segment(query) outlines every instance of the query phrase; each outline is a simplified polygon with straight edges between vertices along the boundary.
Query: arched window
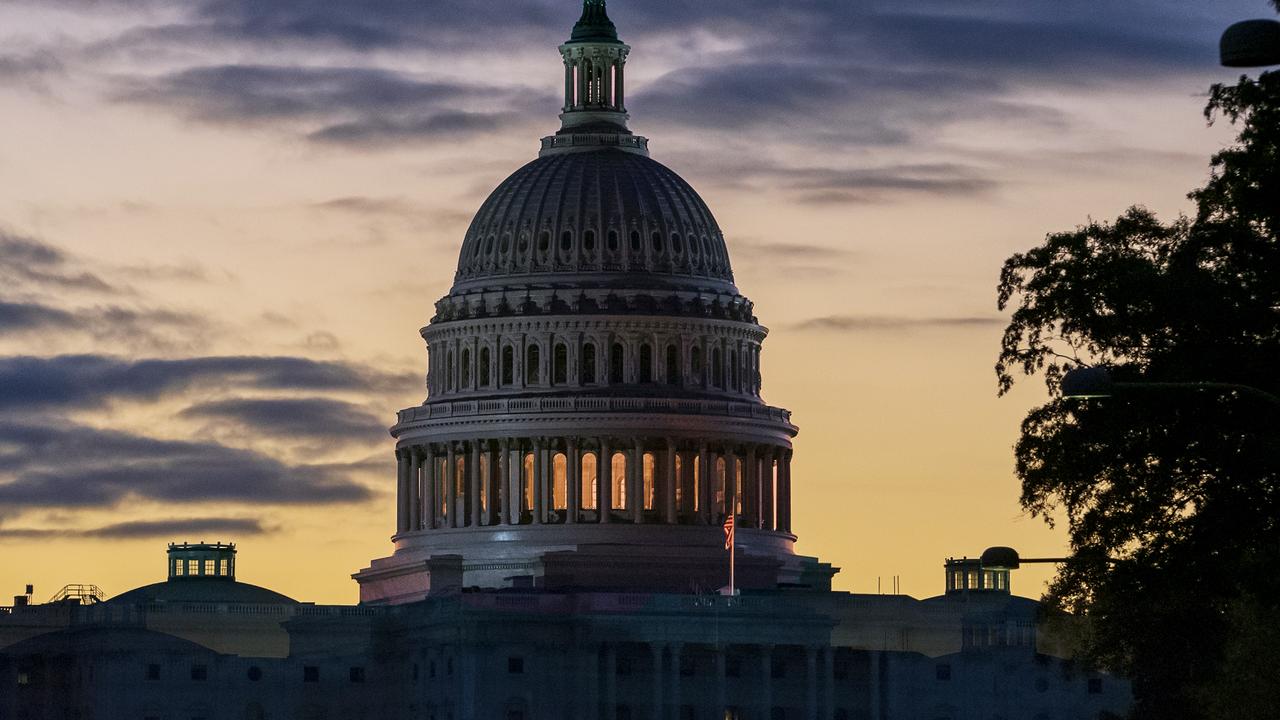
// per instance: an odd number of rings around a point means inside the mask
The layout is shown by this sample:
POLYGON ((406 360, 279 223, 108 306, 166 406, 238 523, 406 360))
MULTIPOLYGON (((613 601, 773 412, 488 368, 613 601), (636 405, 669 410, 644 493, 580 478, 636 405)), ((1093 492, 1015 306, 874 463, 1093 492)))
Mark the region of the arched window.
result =
POLYGON ((562 233, 560 247, 563 252, 568 252, 572 246, 572 231, 566 230, 562 233))
POLYGON ((567 371, 568 367, 567 358, 567 346, 562 343, 558 343, 554 346, 553 357, 553 362, 552 383, 556 385, 564 385, 567 381, 567 371))
POLYGON ((469 348, 464 348, 461 352, 461 375, 460 388, 465 389, 470 386, 471 378, 471 356, 469 348))
POLYGON ((491 381, 491 366, 490 351, 488 347, 481 347, 479 354, 479 364, 478 381, 479 387, 488 388, 491 381))
POLYGON ((661 253, 663 248, 663 241, 662 234, 655 230, 651 235, 652 250, 656 253, 661 253))
POLYGON ((545 230, 540 233, 539 232, 538 247, 539 252, 544 253, 549 249, 551 240, 550 232, 545 230))
POLYGON ((526 351, 525 380, 526 385, 535 385, 539 383, 540 377, 540 358, 539 347, 535 344, 531 344, 526 351))
POLYGON ((721 350, 718 348, 714 348, 711 355, 712 386, 719 388, 723 386, 724 376, 721 350))
POLYGON ((738 363, 738 354, 736 350, 729 352, 730 380, 730 388, 736 390, 741 390, 740 382, 740 367, 738 363))
POLYGON ((703 382, 703 375, 702 352, 700 347, 694 346, 691 350, 690 364, 691 368, 691 379, 695 385, 701 385, 703 382))
POLYGON ((501 385, 510 385, 514 383, 514 351, 512 346, 509 345, 502 348, 501 373, 501 385))
POLYGON ((612 345, 609 359, 610 369, 610 375, 609 382, 612 384, 622 384, 624 381, 624 351, 623 347, 619 342, 612 345))
POLYGON ((638 231, 633 230, 630 234, 630 248, 632 253, 638 254, 641 250, 641 235, 638 231))
POLYGON ((452 391, 456 389, 454 353, 451 349, 447 355, 447 370, 446 368, 447 384, 448 390, 452 391))
POLYGON ((521 485, 522 511, 527 512, 532 512, 534 505, 534 487, 535 483, 534 472, 535 465, 534 460, 534 456, 532 452, 526 452, 523 457, 521 485))
POLYGON ((619 248, 619 236, 617 230, 609 230, 607 237, 607 249, 611 252, 616 253, 619 248))
POLYGON ((593 452, 584 452, 581 458, 581 480, 580 497, 583 509, 592 510, 598 508, 597 491, 597 454, 593 452))
POLYGON ((581 364, 581 383, 585 385, 595 384, 597 380, 597 371, 596 346, 589 342, 584 344, 582 351, 581 364))
POLYGON ((655 494, 656 460, 654 454, 650 453, 643 454, 642 469, 642 483, 643 487, 642 494, 644 501, 644 508, 650 510, 654 509, 655 505, 655 494))
POLYGON ((681 253, 683 249, 681 238, 678 233, 673 233, 671 236, 671 243, 672 251, 677 254, 681 253))
POLYGON ((678 348, 673 344, 667 346, 666 355, 666 380, 669 385, 679 385, 681 381, 680 374, 679 359, 678 348))
POLYGON ((649 344, 645 343, 640 346, 639 359, 639 383, 651 383, 653 380, 653 356, 652 348, 649 344))
POLYGON ((564 453, 556 453, 552 460, 552 467, 551 508, 558 510, 563 510, 567 508, 567 459, 564 453))
POLYGON ((726 482, 727 466, 724 456, 716 458, 714 465, 713 482, 711 489, 713 495, 712 500, 713 520, 718 520, 714 516, 715 513, 720 513, 725 510, 726 492, 726 482))
POLYGON ((615 452, 611 457, 612 475, 612 509, 619 510, 626 509, 627 505, 626 491, 627 487, 626 477, 627 463, 625 453, 615 452))
POLYGON ((583 235, 583 243, 582 241, 583 250, 589 253, 593 253, 595 249, 595 233, 591 230, 586 230, 583 235))
POLYGON ((476 478, 479 483, 479 504, 482 523, 487 519, 490 503, 489 494, 490 484, 487 480, 491 475, 491 470, 489 460, 489 452, 485 448, 486 444, 482 440, 481 445, 482 449, 479 458, 478 474, 476 478))

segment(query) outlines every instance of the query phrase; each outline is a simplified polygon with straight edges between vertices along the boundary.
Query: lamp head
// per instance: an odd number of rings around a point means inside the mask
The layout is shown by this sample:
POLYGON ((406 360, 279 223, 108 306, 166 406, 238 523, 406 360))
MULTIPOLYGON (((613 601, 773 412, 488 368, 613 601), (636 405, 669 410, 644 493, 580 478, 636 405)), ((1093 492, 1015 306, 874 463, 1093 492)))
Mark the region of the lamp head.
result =
POLYGON ((1280 64, 1280 21, 1265 19, 1255 19, 1238 22, 1228 27, 1223 33, 1220 40, 1220 63, 1226 67, 1259 67, 1280 64))

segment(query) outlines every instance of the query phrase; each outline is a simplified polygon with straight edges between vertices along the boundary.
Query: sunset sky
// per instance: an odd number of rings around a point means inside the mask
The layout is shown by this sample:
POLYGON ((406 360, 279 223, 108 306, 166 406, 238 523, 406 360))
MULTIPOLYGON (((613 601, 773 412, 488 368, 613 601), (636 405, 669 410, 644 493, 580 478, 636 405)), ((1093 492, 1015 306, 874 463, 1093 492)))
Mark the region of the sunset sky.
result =
MULTIPOLYGON (((95 583, 112 595, 164 577, 163 545, 172 540, 236 540, 239 578, 312 602, 355 602, 353 572, 390 552, 395 520, 393 443, 386 431, 399 408, 423 402, 426 355, 418 331, 450 285, 466 224, 493 186, 537 154, 538 138, 556 130, 562 71, 557 49, 581 11, 575 0, 0 0, 0 597, 33 582, 41 602, 66 583, 95 583)), ((649 137, 652 156, 687 178, 709 203, 727 237, 737 284, 771 332, 762 358, 766 401, 790 409, 798 426, 793 483, 798 550, 841 566, 836 589, 875 593, 878 576, 919 598, 942 592, 941 561, 1003 543, 1032 556, 1064 553, 1066 534, 1020 512, 1011 448, 1022 416, 1045 396, 1038 378, 997 399, 993 368, 1003 323, 993 293, 1002 260, 1055 232, 1143 203, 1167 219, 1191 207, 1184 194, 1206 179, 1208 156, 1233 137, 1229 124, 1207 127, 1202 112, 1208 85, 1238 75, 1217 65, 1217 37, 1231 21, 1275 15, 1267 0, 1064 1, 613 0, 608 11, 632 49, 627 71, 632 130, 649 137)), ((1014 574, 1014 592, 1036 597, 1050 570, 1030 567, 1014 574)))

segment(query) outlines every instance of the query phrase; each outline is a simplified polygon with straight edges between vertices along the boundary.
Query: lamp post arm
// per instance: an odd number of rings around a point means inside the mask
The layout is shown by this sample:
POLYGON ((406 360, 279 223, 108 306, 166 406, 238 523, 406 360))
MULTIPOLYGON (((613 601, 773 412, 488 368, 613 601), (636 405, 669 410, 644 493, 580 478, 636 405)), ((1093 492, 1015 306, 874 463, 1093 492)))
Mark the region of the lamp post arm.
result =
POLYGON ((1113 387, 1117 389, 1156 390, 1193 390, 1197 389, 1221 391, 1235 391, 1280 407, 1280 398, 1271 393, 1255 387, 1243 384, 1219 382, 1112 382, 1113 387))

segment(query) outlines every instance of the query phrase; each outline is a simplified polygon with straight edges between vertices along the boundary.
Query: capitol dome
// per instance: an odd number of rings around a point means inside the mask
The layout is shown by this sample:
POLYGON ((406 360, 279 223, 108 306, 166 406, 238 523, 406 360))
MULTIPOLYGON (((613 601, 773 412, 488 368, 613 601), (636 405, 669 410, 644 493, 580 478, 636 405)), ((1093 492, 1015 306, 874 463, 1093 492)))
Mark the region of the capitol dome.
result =
POLYGON ((613 284, 631 287, 686 287, 736 293, 723 235, 707 205, 690 185, 669 168, 639 152, 605 146, 591 151, 550 152, 517 170, 491 193, 473 219, 461 249, 453 292, 486 287, 521 287, 529 283, 560 283, 573 286, 613 284))
POLYGON ((601 0, 585 0, 582 17, 560 50, 565 84, 560 130, 542 139, 538 157, 514 172, 481 205, 463 240, 453 285, 420 332, 427 348, 426 401, 400 411, 396 422, 397 510, 393 553, 355 574, 364 603, 401 603, 464 587, 585 587, 683 592, 724 586, 730 574, 721 525, 734 519, 738 586, 760 588, 829 582, 834 569, 795 553, 791 522, 791 439, 798 433, 788 411, 763 402, 760 352, 767 332, 735 285, 724 236, 706 203, 682 177, 649 156, 649 141, 628 129, 625 70, 631 47, 621 42, 601 0))

